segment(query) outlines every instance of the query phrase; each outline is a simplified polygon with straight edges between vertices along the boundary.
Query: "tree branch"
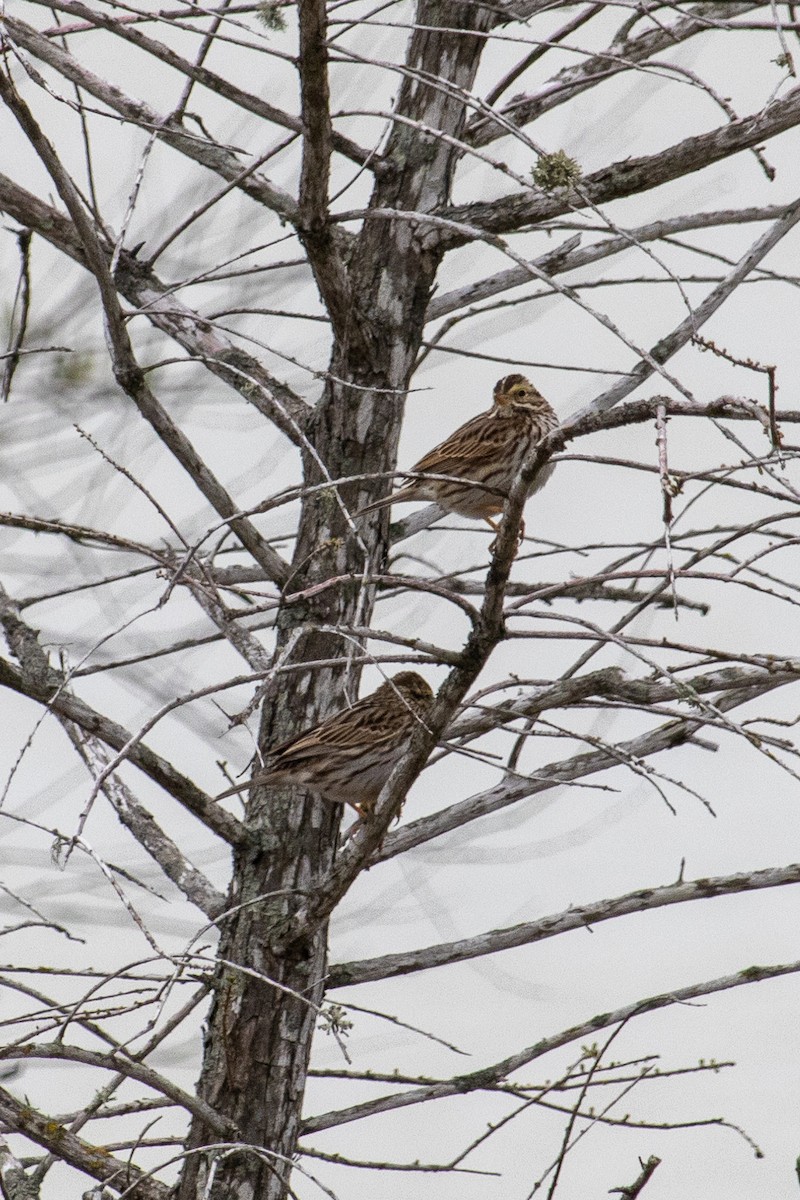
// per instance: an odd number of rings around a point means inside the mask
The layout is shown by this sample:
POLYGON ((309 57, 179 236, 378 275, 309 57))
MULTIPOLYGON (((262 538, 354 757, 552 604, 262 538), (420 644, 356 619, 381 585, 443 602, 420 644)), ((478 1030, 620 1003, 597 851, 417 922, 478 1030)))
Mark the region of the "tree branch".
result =
POLYGON ((0 1133, 0 1190, 5 1200, 39 1200, 40 1191, 26 1173, 22 1164, 13 1153, 5 1136, 0 1133))
MULTIPOLYGON (((295 444, 302 444, 302 432, 313 410, 304 400, 266 370, 259 360, 246 353, 211 326, 208 321, 178 299, 172 286, 166 284, 133 254, 123 249, 119 254, 114 281, 120 293, 155 326, 174 340, 267 417, 295 444)), ((70 220, 7 177, 0 174, 0 209, 23 225, 30 228, 80 265, 90 269, 82 243, 75 226, 70 220)), ((110 264, 111 252, 104 248, 105 260, 110 264)))
POLYGON ((352 305, 346 270, 337 248, 328 212, 328 192, 332 138, 328 76, 327 11, 325 0, 298 0, 300 46, 299 61, 303 146, 299 196, 299 213, 298 230, 337 339, 346 340, 351 322, 352 305))
POLYGON ((144 1176, 144 1172, 129 1161, 114 1158, 104 1149, 78 1138, 61 1124, 30 1106, 17 1100, 5 1089, 0 1086, 0 1120, 6 1128, 17 1131, 46 1149, 57 1158, 90 1176, 120 1190, 130 1188, 131 1200, 168 1200, 171 1190, 166 1185, 144 1176))
MULTIPOLYGON (((702 325, 716 312, 739 285, 800 220, 800 199, 787 207, 784 215, 772 224, 739 260, 731 271, 681 323, 651 349, 650 356, 656 363, 663 364, 694 337, 702 325)), ((584 413, 607 410, 619 402, 653 373, 652 364, 640 360, 628 377, 619 380, 571 419, 577 422, 584 413)))
POLYGON ((618 1193, 625 1200, 635 1200, 639 1196, 659 1165, 662 1160, 656 1156, 650 1156, 647 1161, 641 1164, 642 1169, 636 1180, 631 1185, 610 1189, 611 1193, 618 1193))
POLYGON ((249 520, 237 516, 238 507, 209 469, 183 432, 171 419, 146 384, 144 374, 136 361, 110 273, 106 254, 70 178, 63 168, 53 146, 42 132, 29 109, 17 92, 9 75, 0 70, 0 95, 17 120, 52 179, 71 216, 82 244, 89 268, 97 281, 105 316, 105 327, 115 378, 219 514, 227 520, 245 547, 272 578, 282 586, 289 579, 289 567, 262 537, 249 520))
MULTIPOLYGON (((102 790, 121 822, 181 892, 207 916, 213 921, 226 908, 226 896, 214 888, 204 874, 196 868, 158 824, 150 812, 138 801, 129 787, 118 775, 113 774, 101 784, 102 790)), ((94 777, 96 762, 102 770, 108 763, 108 758, 98 740, 79 731, 73 723, 62 719, 62 726, 94 777)))
POLYGON ((34 1043, 18 1044, 0 1048, 0 1059, 57 1061, 81 1063, 117 1073, 127 1078, 134 1079, 162 1095, 174 1101, 189 1113, 196 1114, 218 1135, 224 1137, 236 1137, 236 1127, 231 1121, 222 1117, 201 1099, 183 1090, 166 1077, 135 1058, 128 1058, 123 1055, 110 1052, 100 1052, 58 1041, 40 1044, 34 1043))
MULTIPOLYGON (((202 65, 183 58, 167 45, 137 30, 116 15, 108 16, 99 11, 91 9, 77 0, 57 0, 46 5, 48 9, 81 17, 94 28, 103 28, 136 46, 151 57, 161 61, 244 110, 284 128, 301 134, 303 126, 301 119, 272 105, 258 96, 246 91, 202 65)), ((348 138, 334 131, 332 135, 332 144, 335 150, 352 161, 379 174, 383 166, 380 156, 364 149, 348 138)))
POLYGON ((492 1086, 522 1067, 552 1051, 573 1042, 589 1038, 597 1032, 640 1015, 694 999, 757 982, 800 972, 800 960, 791 963, 749 967, 731 975, 662 993, 599 1015, 539 1042, 488 1067, 439 1083, 376 1099, 359 1105, 309 1118, 303 1125, 303 1134, 313 1133, 390 1110, 466 1093, 492 1086))
MULTIPOLYGON (((695 716, 668 721, 651 731, 616 745, 613 753, 603 750, 574 756, 569 759, 537 767, 534 778, 527 780, 512 777, 483 792, 409 824, 386 837, 383 849, 376 855, 380 859, 390 858, 525 798, 620 765, 623 760, 640 759, 685 743, 707 723, 707 717, 695 716)), ((797 681, 800 676, 795 668, 785 673, 764 668, 763 681, 735 690, 715 704, 716 709, 727 711, 773 689, 797 681)))
POLYGON ((491 113, 475 117, 467 128, 464 140, 478 148, 510 134, 509 125, 520 128, 555 107, 568 101, 576 95, 621 72, 635 69, 653 55, 675 47, 692 37, 708 31, 715 17, 736 16, 759 7, 759 2, 724 3, 702 4, 692 7, 683 18, 670 25, 657 23, 651 28, 629 41, 614 43, 601 53, 584 56, 575 66, 565 67, 543 85, 535 95, 516 97, 495 116, 491 113))
MULTIPOLYGON (((637 249, 638 244, 663 239, 675 233, 723 225, 739 225, 751 222, 777 220, 786 214, 788 205, 770 205, 743 209, 720 210, 659 220, 631 229, 620 236, 608 236, 601 242, 582 247, 578 247, 579 235, 569 239, 560 247, 533 260, 533 264, 548 275, 560 274, 590 265, 626 251, 637 249)), ((531 282, 531 271, 521 266, 516 266, 433 298, 426 313, 426 321, 435 320, 459 309, 531 282)))
MULTIPOLYGON (((677 699, 695 703, 698 696, 714 692, 720 693, 760 684, 774 675, 773 664, 755 667, 737 666, 726 667, 679 680, 630 678, 618 667, 605 668, 585 675, 567 678, 533 689, 525 696, 484 709, 475 716, 462 719, 447 731, 448 741, 467 741, 516 719, 536 717, 548 709, 569 707, 593 697, 621 700, 645 708, 677 699)), ((784 660, 789 678, 800 678, 800 661, 784 660)))
POLYGON ((18 19, 6 16, 5 29, 11 39, 67 79, 97 98, 114 112, 144 128, 157 132, 158 138, 172 148, 229 181, 238 181, 239 188, 252 199, 275 212, 283 219, 294 222, 299 214, 296 203, 289 194, 274 186, 263 176, 253 173, 242 177, 243 164, 235 151, 206 139, 187 132, 180 123, 155 111, 142 101, 129 98, 117 87, 108 83, 85 68, 67 52, 18 19))
MULTIPOLYGON (((564 195, 544 196, 534 190, 514 194, 495 201, 468 204, 444 209, 438 214, 446 219, 475 226, 487 232, 500 233, 512 231, 524 225, 540 223, 558 216, 652 189, 679 177, 698 172, 710 165, 796 126, 800 121, 800 85, 765 110, 722 126, 703 134, 690 137, 653 155, 624 159, 584 177, 577 188, 564 195)), ((442 231, 438 235, 448 247, 455 247, 469 240, 463 233, 442 231)))
MULTIPOLYGON (((131 734, 121 726, 94 710, 82 700, 68 692, 66 676, 51 667, 34 630, 23 621, 16 606, 0 584, 0 618, 9 646, 21 665, 20 670, 4 659, 0 659, 0 684, 41 703, 59 716, 73 722, 90 735, 94 735, 113 749, 120 751, 132 740, 131 734)), ((245 829, 238 820, 219 806, 167 761, 139 742, 129 750, 128 759, 163 788, 209 828, 233 846, 245 841, 245 829)))
POLYGON ((327 983, 328 988, 364 983, 462 961, 543 940, 579 928, 589 928, 603 921, 676 904, 800 883, 800 864, 796 863, 785 867, 686 881, 650 889, 641 889, 619 897, 570 908, 563 912, 514 926, 411 951, 334 965, 330 968, 327 983))

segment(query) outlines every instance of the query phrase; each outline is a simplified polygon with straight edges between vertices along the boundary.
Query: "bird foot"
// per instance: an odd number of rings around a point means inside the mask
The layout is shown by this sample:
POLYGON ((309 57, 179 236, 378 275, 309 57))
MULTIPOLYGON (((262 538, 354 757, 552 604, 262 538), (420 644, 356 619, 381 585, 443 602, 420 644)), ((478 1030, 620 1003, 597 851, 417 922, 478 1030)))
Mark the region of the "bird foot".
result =
MULTIPOLYGON (((516 546, 514 552, 514 558, 518 553, 524 541, 525 535, 525 525, 524 520, 521 520, 518 532, 516 546)), ((490 555, 494 555, 497 547, 498 538, 496 535, 488 547, 490 555)), ((499 527, 492 522, 488 522, 497 533, 499 533, 499 527)))

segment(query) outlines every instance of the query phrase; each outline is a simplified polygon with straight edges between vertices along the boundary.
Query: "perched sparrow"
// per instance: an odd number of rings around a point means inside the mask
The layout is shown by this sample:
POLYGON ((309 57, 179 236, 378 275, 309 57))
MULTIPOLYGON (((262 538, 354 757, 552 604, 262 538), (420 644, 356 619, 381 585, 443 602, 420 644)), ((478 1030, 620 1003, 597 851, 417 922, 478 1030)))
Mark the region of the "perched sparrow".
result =
POLYGON ((433 692, 425 680, 415 672, 403 671, 386 681, 373 693, 318 725, 272 749, 267 758, 268 769, 253 776, 249 782, 229 789, 216 796, 217 800, 241 791, 253 783, 290 783, 304 786, 330 801, 350 804, 363 818, 370 813, 385 781, 406 749, 416 724, 424 721, 433 701, 433 692))
MULTIPOLYGON (((465 516, 483 518, 495 531, 498 527, 491 518, 501 513, 504 501, 523 459, 543 436, 558 426, 558 419, 552 407, 526 378, 518 374, 511 374, 498 381, 494 388, 492 408, 470 420, 429 452, 411 468, 410 475, 429 473, 456 477, 455 481, 416 478, 391 495, 368 505, 358 515, 401 501, 424 500, 436 503, 449 511, 465 516)), ((551 465, 540 472, 531 490, 541 487, 553 470, 551 465)))

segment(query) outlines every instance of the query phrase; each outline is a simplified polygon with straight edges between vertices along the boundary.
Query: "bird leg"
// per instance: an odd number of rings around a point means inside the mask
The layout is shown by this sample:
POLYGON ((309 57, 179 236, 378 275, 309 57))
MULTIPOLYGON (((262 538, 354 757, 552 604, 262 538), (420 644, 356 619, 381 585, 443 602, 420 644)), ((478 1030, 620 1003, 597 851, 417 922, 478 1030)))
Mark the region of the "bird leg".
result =
MULTIPOLYGON (((490 517, 486 516, 482 519, 492 528, 496 535, 489 546, 489 553, 494 554, 497 543, 497 536, 499 533, 499 522, 492 521, 490 517)), ((514 556, 518 553, 525 537, 525 519, 521 517, 514 556)))

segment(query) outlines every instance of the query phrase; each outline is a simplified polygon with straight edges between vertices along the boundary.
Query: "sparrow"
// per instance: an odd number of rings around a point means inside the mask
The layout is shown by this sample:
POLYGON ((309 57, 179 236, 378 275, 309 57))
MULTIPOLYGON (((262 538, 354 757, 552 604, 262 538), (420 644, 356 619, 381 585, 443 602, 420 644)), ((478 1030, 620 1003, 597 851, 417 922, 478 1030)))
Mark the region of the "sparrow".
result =
POLYGON ((256 783, 287 783, 301 785, 329 801, 348 804, 363 818, 368 817, 386 780, 406 749, 416 725, 424 722, 433 702, 433 693, 427 682, 415 671, 402 671, 386 681, 374 692, 319 724, 270 749, 266 756, 266 770, 258 772, 247 782, 225 790, 214 799, 219 800, 239 792, 256 783))
MULTIPOLYGON (((496 382, 492 407, 464 424, 417 462, 407 474, 415 476, 429 474, 449 476, 448 480, 416 478, 393 493, 362 508, 358 516, 401 501, 427 500, 462 516, 482 518, 497 532, 495 517, 499 515, 519 467, 530 450, 559 424, 555 411, 529 380, 520 374, 511 374, 496 382)), ((530 487, 538 491, 552 472, 554 466, 547 464, 530 487)))

